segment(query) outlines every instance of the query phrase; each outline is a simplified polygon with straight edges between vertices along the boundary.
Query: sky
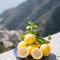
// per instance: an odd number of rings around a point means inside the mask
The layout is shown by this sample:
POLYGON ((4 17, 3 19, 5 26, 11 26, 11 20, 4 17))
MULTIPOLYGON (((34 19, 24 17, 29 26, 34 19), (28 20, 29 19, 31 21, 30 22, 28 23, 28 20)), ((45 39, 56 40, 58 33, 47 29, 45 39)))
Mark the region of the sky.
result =
POLYGON ((18 6, 19 4, 25 1, 26 0, 0 0, 0 14, 5 10, 11 8, 18 6))

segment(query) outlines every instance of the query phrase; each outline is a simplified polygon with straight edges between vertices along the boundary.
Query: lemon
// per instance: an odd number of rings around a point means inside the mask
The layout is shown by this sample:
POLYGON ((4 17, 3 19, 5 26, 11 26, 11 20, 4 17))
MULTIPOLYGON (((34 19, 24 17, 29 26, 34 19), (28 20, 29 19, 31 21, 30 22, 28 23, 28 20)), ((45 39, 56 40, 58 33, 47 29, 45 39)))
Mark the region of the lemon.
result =
POLYGON ((31 54, 32 49, 37 48, 41 47, 40 46, 40 45, 33 44, 28 46, 29 52, 30 56, 31 54))
POLYGON ((22 42, 19 42, 17 49, 18 47, 18 49, 22 47, 26 47, 26 45, 25 41, 20 41, 22 42))
POLYGON ((22 48, 18 49, 18 56, 21 58, 26 58, 29 54, 29 49, 28 51, 27 47, 20 47, 22 48))
POLYGON ((25 39, 24 40, 27 44, 31 44, 36 42, 36 39, 34 35, 32 34, 27 34, 26 36, 25 34, 25 39))
POLYGON ((43 57, 43 53, 42 50, 39 49, 39 48, 36 48, 32 49, 32 50, 31 54, 34 59, 41 59, 43 57))
POLYGON ((42 44, 40 49, 42 49, 43 53, 43 54, 45 57, 49 55, 51 51, 51 49, 49 45, 50 44, 42 44))

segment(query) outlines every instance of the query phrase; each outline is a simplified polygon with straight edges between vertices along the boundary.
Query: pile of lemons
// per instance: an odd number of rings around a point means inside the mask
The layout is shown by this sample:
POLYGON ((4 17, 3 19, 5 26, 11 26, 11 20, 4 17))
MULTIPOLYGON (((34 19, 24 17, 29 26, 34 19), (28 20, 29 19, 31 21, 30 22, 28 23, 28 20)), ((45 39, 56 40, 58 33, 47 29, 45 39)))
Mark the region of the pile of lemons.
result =
POLYGON ((29 34, 25 35, 25 37, 23 41, 19 42, 18 47, 17 45, 18 52, 18 56, 21 58, 25 58, 29 56, 33 56, 31 57, 35 59, 40 59, 44 56, 45 57, 50 55, 51 49, 49 45, 50 44, 43 44, 41 45, 36 42, 36 39, 34 35, 32 34, 29 34))

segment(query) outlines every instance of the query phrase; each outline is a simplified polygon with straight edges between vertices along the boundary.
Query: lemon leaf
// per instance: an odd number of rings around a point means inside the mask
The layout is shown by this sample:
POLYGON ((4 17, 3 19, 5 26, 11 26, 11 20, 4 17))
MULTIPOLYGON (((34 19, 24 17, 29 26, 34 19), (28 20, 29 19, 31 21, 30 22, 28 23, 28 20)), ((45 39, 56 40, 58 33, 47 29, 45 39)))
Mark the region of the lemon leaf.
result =
POLYGON ((37 42, 42 45, 43 44, 49 43, 49 41, 47 41, 41 37, 37 37, 37 42))
POLYGON ((25 37, 24 33, 21 33, 19 37, 19 39, 24 40, 24 35, 25 37))
POLYGON ((51 36, 49 34, 48 39, 49 40, 51 40, 51 36))

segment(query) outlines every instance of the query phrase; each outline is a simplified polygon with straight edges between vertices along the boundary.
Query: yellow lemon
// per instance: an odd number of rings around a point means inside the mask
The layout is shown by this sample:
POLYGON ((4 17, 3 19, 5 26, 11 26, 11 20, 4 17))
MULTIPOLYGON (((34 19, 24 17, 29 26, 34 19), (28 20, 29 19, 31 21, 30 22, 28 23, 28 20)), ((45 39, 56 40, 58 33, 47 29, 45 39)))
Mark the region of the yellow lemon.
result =
POLYGON ((39 46, 41 45, 31 44, 33 45, 29 45, 28 47, 30 55, 31 55, 31 53, 32 49, 37 48, 41 47, 39 46))
POLYGON ((39 48, 36 48, 32 49, 32 50, 31 54, 34 59, 41 59, 43 57, 43 53, 42 50, 39 49, 39 48))
POLYGON ((31 44, 36 42, 36 39, 34 35, 32 34, 27 34, 26 36, 25 34, 25 39, 24 40, 27 44, 31 44))
POLYGON ((50 54, 51 50, 51 49, 49 45, 50 44, 42 44, 40 48, 41 50, 42 48, 43 54, 44 56, 48 56, 50 54))
POLYGON ((18 56, 21 58, 26 58, 29 54, 29 49, 28 51, 27 47, 22 47, 18 49, 18 56))
POLYGON ((23 41, 19 42, 19 43, 17 47, 18 49, 22 47, 26 47, 27 46, 25 42, 26 41, 23 41))

